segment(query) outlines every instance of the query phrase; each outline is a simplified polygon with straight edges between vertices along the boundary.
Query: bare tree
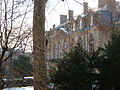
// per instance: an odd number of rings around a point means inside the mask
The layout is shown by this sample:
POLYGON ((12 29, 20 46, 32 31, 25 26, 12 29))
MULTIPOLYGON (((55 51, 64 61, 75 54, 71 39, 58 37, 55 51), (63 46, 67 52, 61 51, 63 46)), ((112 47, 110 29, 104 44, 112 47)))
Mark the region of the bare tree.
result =
POLYGON ((26 18, 28 13, 33 9, 29 7, 32 7, 32 3, 31 2, 30 4, 31 0, 28 0, 26 3, 26 0, 1 0, 1 4, 0 5, 1 5, 0 20, 0 90, 2 90, 4 87, 4 80, 3 82, 4 75, 2 67, 4 63, 8 61, 9 60, 10 60, 9 58, 13 56, 17 49, 20 49, 21 47, 22 42, 27 41, 31 34, 31 30, 29 28, 28 30, 28 25, 26 24, 27 22, 26 18))
POLYGON ((46 80, 47 74, 45 62, 45 6, 46 0, 34 0, 34 9, 33 24, 33 51, 34 67, 34 72, 33 70, 34 76, 34 90, 47 90, 46 84, 46 80))

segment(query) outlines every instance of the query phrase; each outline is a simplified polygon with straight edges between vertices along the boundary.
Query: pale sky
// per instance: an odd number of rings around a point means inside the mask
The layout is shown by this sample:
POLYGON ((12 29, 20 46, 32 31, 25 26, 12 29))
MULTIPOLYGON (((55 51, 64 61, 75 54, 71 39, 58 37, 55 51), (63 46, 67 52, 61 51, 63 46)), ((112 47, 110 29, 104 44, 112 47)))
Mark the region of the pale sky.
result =
MULTIPOLYGON (((67 15, 68 13, 69 8, 70 10, 74 10, 74 16, 76 16, 82 13, 83 11, 83 6, 76 2, 75 1, 79 1, 77 2, 83 3, 83 0, 77 0, 73 1, 75 0, 64 0, 64 2, 60 0, 48 0, 46 7, 46 28, 48 31, 50 27, 51 28, 53 24, 59 25, 60 21, 59 22, 60 18, 60 14, 67 15)), ((98 4, 97 6, 97 0, 85 0, 90 2, 88 2, 89 7, 93 8, 97 8, 98 4)))
MULTIPOLYGON (((74 10, 74 16, 80 15, 83 11, 83 6, 76 2, 74 1, 77 1, 81 3, 83 3, 83 1, 84 1, 88 2, 88 6, 93 9, 97 9, 98 4, 98 0, 64 0, 64 2, 60 0, 48 0, 46 7, 46 30, 49 30, 52 26, 53 24, 58 25, 60 24, 60 14, 67 15, 69 9, 70 10, 74 10)), ((120 0, 116 0, 119 1, 120 1, 120 0)))

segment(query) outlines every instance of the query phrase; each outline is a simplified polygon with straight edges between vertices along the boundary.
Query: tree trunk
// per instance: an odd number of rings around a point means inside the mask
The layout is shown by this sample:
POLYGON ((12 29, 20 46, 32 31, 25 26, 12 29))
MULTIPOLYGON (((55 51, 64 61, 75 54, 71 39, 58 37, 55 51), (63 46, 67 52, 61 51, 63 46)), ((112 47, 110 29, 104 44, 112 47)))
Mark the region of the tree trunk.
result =
POLYGON ((45 56, 45 0, 34 0, 34 9, 33 24, 33 58, 34 66, 33 64, 34 68, 34 90, 47 90, 46 83, 47 72, 46 71, 45 56))
POLYGON ((0 76, 0 90, 3 90, 4 86, 4 82, 0 76))
POLYGON ((2 71, 4 70, 1 69, 2 67, 0 64, 0 90, 3 90, 5 82, 4 84, 4 82, 2 76, 3 78, 3 72, 2 71))

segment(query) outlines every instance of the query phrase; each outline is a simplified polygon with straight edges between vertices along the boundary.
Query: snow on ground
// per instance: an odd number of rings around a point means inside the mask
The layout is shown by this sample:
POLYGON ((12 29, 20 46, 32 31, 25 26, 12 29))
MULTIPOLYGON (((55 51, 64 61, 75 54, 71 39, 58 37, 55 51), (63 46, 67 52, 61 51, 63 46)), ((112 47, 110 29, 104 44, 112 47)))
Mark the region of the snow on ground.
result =
POLYGON ((17 87, 13 88, 8 88, 2 90, 34 90, 33 87, 17 87))

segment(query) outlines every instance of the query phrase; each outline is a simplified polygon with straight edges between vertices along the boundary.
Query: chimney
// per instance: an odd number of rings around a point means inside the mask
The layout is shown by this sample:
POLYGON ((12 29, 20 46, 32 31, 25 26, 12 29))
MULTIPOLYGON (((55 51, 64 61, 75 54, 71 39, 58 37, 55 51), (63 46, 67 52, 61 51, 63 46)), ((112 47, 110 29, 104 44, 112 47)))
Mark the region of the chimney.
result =
POLYGON ((73 21, 73 10, 68 10, 68 14, 70 22, 72 19, 73 21))
POLYGON ((88 3, 86 2, 83 3, 84 7, 84 14, 86 15, 88 12, 88 3))
POLYGON ((98 8, 101 8, 105 6, 106 4, 106 0, 98 0, 98 8))
POLYGON ((116 10, 116 0, 107 0, 108 10, 112 12, 115 12, 116 10))
POLYGON ((53 28, 54 30, 56 25, 54 23, 53 28))
POLYGON ((60 15, 60 24, 63 24, 67 19, 67 15, 60 15))
POLYGON ((114 12, 116 9, 115 5, 116 7, 116 0, 98 0, 98 8, 103 8, 106 4, 107 6, 107 8, 106 9, 112 12, 114 12))

